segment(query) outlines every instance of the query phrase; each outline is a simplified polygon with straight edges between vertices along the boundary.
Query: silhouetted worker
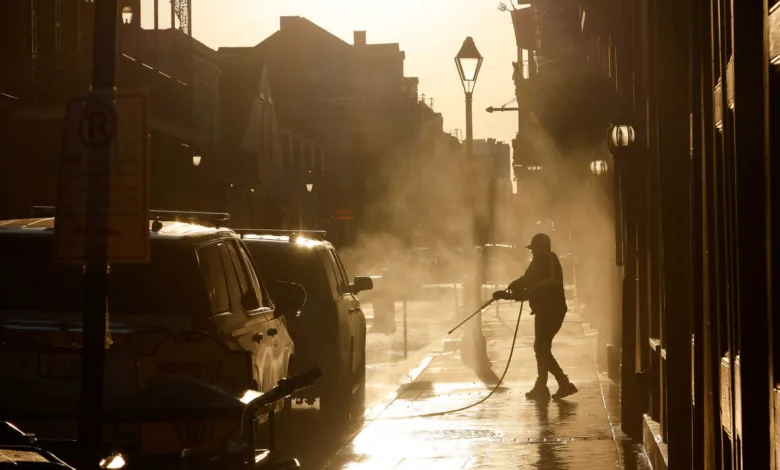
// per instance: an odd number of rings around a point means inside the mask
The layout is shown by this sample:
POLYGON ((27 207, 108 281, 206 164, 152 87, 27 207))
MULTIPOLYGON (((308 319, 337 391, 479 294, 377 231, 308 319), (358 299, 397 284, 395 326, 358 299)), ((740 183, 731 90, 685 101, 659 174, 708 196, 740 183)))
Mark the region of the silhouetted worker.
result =
POLYGON ((534 350, 536 355, 538 375, 535 387, 525 395, 528 399, 545 400, 551 398, 547 384, 549 371, 558 382, 559 388, 552 398, 559 399, 572 395, 578 391, 564 373, 554 357, 551 349, 553 339, 562 326, 565 315, 568 309, 564 291, 562 268, 558 257, 551 249, 551 241, 549 236, 541 233, 534 236, 528 248, 533 252, 533 258, 524 275, 511 283, 507 291, 496 291, 492 298, 510 300, 527 300, 531 309, 531 315, 535 315, 535 335, 534 350))

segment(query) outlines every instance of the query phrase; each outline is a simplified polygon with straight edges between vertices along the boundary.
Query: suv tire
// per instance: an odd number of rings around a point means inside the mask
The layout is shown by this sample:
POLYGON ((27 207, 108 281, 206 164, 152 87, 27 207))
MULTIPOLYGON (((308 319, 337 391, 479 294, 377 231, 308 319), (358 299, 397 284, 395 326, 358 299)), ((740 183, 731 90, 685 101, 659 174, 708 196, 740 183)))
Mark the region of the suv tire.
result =
POLYGON ((352 353, 354 345, 351 345, 348 364, 339 380, 331 387, 323 393, 321 410, 324 417, 330 421, 341 423, 348 421, 351 414, 352 396, 354 380, 354 375, 352 372, 352 353))
POLYGON ((352 388, 353 393, 351 399, 351 406, 350 408, 352 421, 355 421, 359 419, 365 414, 366 400, 366 357, 365 350, 361 356, 360 363, 355 371, 353 375, 354 377, 352 388))

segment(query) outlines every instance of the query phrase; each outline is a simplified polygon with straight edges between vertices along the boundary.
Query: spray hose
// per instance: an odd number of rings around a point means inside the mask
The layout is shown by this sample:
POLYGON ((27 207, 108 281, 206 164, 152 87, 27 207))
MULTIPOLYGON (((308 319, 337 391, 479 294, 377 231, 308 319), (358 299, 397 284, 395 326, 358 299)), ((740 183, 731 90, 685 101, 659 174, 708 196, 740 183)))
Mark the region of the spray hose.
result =
MULTIPOLYGON (((405 416, 381 417, 366 419, 365 422, 378 421, 398 420, 405 419, 422 418, 440 416, 464 411, 479 405, 483 403, 493 396, 502 384, 508 372, 513 357, 523 311, 524 301, 522 301, 520 307, 519 313, 514 332, 513 339, 506 365, 504 371, 496 384, 486 396, 475 402, 459 408, 436 412, 405 416)), ((479 313, 496 300, 492 298, 454 328, 447 333, 450 334, 479 313)))

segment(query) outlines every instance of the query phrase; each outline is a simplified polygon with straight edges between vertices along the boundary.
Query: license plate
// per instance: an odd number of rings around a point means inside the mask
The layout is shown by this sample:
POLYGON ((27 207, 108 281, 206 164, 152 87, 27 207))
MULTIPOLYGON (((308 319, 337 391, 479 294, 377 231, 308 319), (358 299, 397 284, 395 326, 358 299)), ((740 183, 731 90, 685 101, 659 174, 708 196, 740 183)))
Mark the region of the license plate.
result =
POLYGON ((49 378, 76 378, 80 377, 81 371, 81 355, 78 353, 55 353, 41 353, 39 364, 39 376, 49 378))

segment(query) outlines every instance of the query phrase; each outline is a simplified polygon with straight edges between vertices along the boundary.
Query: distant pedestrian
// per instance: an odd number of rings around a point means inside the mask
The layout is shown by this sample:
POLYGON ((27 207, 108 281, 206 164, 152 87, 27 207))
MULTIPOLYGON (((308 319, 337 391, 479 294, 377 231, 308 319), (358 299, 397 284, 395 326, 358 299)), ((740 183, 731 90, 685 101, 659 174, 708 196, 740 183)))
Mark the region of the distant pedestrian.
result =
POLYGON ((551 250, 551 238, 545 234, 541 233, 534 236, 528 248, 533 252, 533 258, 524 275, 511 283, 507 291, 498 291, 493 294, 494 299, 528 300, 531 310, 531 315, 535 315, 535 333, 534 350, 536 355, 538 376, 533 389, 526 394, 527 399, 544 400, 551 398, 547 385, 548 373, 553 374, 560 388, 552 397, 558 399, 577 393, 578 389, 569 381, 552 353, 552 341, 562 326, 565 315, 568 310, 564 291, 562 267, 557 255, 551 250))

